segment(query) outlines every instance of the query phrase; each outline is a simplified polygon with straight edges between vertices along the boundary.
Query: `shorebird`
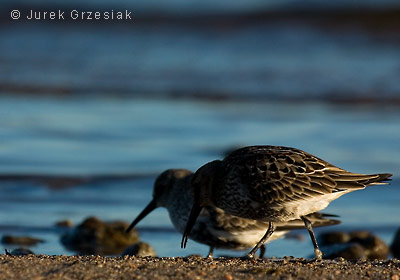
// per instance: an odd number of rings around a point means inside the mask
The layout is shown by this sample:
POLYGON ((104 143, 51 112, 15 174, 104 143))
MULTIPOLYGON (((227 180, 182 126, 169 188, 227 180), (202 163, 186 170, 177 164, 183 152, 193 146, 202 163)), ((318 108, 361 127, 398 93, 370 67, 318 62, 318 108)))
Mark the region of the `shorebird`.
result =
MULTIPOLYGON (((260 221, 236 217, 226 213, 221 209, 213 207, 204 207, 199 216, 189 236, 192 239, 200 243, 208 245, 210 249, 207 257, 212 257, 214 248, 241 250, 249 249, 255 246, 265 233, 268 227, 268 223, 260 221)), ((146 216, 157 207, 165 207, 168 211, 171 220, 175 228, 178 232, 183 233, 185 229, 193 203, 193 197, 190 188, 190 183, 194 173, 185 169, 169 169, 160 174, 157 178, 154 184, 153 199, 129 226, 127 230, 128 232, 134 227, 146 216)), ((303 228, 303 222, 300 220, 294 220, 287 223, 277 223, 276 230, 268 241, 274 240, 283 237, 289 230, 303 228)), ((332 219, 333 215, 328 215, 319 213, 315 213, 307 216, 312 223, 314 227, 325 226, 339 224, 340 221, 332 219)), ((260 257, 262 258, 265 252, 265 245, 261 243, 260 250, 260 257)))
POLYGON ((257 249, 268 240, 275 231, 277 223, 283 223, 296 219, 301 219, 311 238, 316 258, 321 260, 322 254, 319 248, 314 234, 311 222, 306 215, 322 210, 327 207, 330 202, 347 193, 377 184, 383 184, 392 174, 372 174, 368 175, 349 172, 301 150, 293 148, 277 146, 249 146, 234 151, 223 159, 210 162, 199 168, 192 178, 191 187, 194 197, 194 203, 182 238, 181 247, 185 249, 188 237, 202 209, 206 207, 217 207, 229 214, 243 218, 256 220, 268 223, 268 230, 253 249, 248 253, 248 257, 253 257, 257 249))

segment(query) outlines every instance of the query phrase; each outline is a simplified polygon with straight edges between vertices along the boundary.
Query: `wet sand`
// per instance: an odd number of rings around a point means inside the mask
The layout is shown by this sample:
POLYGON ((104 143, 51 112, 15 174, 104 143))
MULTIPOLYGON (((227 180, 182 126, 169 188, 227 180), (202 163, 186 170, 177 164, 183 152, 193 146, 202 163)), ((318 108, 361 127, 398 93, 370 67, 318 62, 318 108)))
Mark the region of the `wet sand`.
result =
POLYGON ((200 257, 177 258, 127 257, 73 256, 37 256, 33 255, 23 256, 14 256, 0 255, 0 279, 227 279, 318 279, 385 279, 398 280, 400 276, 400 260, 394 259, 386 261, 362 261, 352 262, 341 259, 316 261, 296 258, 272 259, 261 259, 248 260, 237 258, 227 258, 207 259, 200 257))

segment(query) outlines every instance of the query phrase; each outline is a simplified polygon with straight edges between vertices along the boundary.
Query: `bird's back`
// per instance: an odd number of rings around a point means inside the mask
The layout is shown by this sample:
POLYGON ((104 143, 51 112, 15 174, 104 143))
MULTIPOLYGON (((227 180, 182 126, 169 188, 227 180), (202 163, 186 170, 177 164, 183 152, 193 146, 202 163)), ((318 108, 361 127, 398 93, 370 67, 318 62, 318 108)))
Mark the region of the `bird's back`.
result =
MULTIPOLYGON (((320 199, 320 205, 315 205, 307 214, 321 210, 327 206, 331 200, 335 199, 345 193, 355 190, 364 188, 370 185, 383 184, 392 174, 359 174, 346 171, 310 154, 295 148, 276 146, 251 146, 234 151, 223 160, 220 173, 222 179, 218 182, 219 186, 214 186, 216 199, 223 207, 233 214, 248 217, 259 218, 255 211, 259 211, 261 215, 275 215, 267 209, 284 207, 288 205, 307 202, 317 203, 320 199), (249 213, 235 213, 235 207, 241 211, 249 211, 249 213)), ((309 211, 304 209, 302 211, 309 211)))

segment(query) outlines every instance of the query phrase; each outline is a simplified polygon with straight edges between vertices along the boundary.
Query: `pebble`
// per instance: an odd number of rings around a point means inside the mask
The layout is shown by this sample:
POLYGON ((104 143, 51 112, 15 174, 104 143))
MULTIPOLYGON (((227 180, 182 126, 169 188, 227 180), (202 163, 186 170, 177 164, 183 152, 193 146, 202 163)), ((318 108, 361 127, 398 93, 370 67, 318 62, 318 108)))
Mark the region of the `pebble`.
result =
POLYGON ((110 255, 121 254, 126 247, 139 241, 139 236, 136 230, 132 230, 129 234, 124 231, 128 227, 127 223, 117 221, 115 222, 104 222, 95 217, 89 217, 76 227, 69 230, 61 236, 61 243, 68 249, 80 253, 78 254, 89 255, 95 254, 102 255, 110 255))
POLYGON ((142 242, 138 242, 126 248, 122 254, 122 256, 138 256, 142 257, 149 256, 155 257, 156 255, 155 251, 148 243, 142 242))
POLYGON ((378 259, 387 259, 389 253, 389 249, 385 242, 371 233, 366 231, 357 231, 348 233, 344 232, 331 232, 322 234, 319 238, 322 249, 322 251, 327 254, 323 257, 329 259, 334 259, 338 257, 342 257, 348 260, 354 260, 367 259, 371 260, 378 259))
POLYGON ((8 254, 14 256, 22 256, 31 255, 35 255, 34 252, 28 249, 24 248, 17 248, 13 250, 9 253, 8 253, 6 249, 6 254, 8 254))
POLYGON ((227 273, 225 273, 224 276, 225 280, 232 280, 233 278, 231 274, 227 273))
POLYGON ((71 220, 64 220, 56 222, 56 224, 54 224, 58 227, 67 228, 71 228, 75 225, 74 224, 71 220))
POLYGON ((20 236, 4 235, 2 238, 1 242, 4 244, 12 244, 30 246, 35 245, 39 243, 43 243, 44 241, 44 240, 27 236, 20 236))
POLYGON ((348 233, 342 232, 328 232, 320 235, 318 239, 319 239, 319 245, 324 246, 336 244, 341 243, 345 243, 349 241, 350 240, 350 236, 348 233))

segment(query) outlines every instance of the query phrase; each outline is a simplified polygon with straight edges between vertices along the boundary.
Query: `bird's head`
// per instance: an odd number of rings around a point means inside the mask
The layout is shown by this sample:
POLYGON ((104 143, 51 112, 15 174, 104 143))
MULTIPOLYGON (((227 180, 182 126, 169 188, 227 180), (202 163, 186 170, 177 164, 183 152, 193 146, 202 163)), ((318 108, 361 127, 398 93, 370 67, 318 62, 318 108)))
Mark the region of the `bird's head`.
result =
POLYGON ((150 202, 134 220, 127 229, 126 232, 128 232, 134 228, 138 223, 155 209, 159 207, 166 207, 171 194, 174 187, 179 186, 176 184, 184 184, 183 180, 194 174, 190 171, 185 169, 168 169, 159 175, 156 179, 154 185, 153 194, 153 198, 150 202))
POLYGON ((166 207, 170 198, 171 192, 172 194, 174 188, 186 188, 189 183, 190 183, 190 179, 193 174, 190 170, 182 169, 168 169, 159 175, 156 179, 154 184, 153 195, 153 199, 158 207, 166 207))

